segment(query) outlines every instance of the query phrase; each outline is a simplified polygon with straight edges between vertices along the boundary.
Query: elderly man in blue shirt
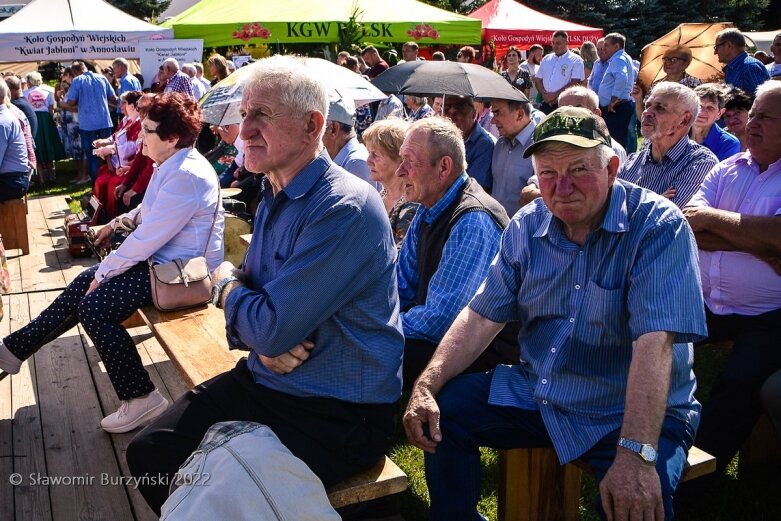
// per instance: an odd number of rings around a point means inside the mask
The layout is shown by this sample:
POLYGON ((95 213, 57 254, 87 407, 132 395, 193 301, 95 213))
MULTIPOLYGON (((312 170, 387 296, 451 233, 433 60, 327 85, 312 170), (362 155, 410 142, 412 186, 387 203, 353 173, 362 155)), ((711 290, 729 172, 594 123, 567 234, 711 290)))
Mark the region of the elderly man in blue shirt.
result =
POLYGON ((593 468, 600 483, 601 505, 611 519, 672 519, 672 498, 696 430, 700 406, 693 397, 695 386, 692 343, 706 333, 694 237, 683 215, 672 203, 647 190, 616 179, 617 163, 604 122, 584 108, 564 107, 552 113, 535 129, 534 142, 524 154, 533 157, 543 196, 515 214, 503 236, 498 254, 470 305, 461 312, 413 390, 403 422, 410 442, 428 452, 425 456, 432 520, 482 520, 476 509, 480 491, 479 447, 554 447, 562 464, 581 457, 593 468), (519 365, 497 367, 493 372, 454 377, 475 358, 509 320, 521 321, 519 365))
MULTIPOLYGON (((411 224, 399 253, 397 272, 402 313, 401 318, 405 337, 404 386, 410 388, 430 359, 446 331, 477 289, 498 249, 500 236, 509 220, 502 206, 482 189, 476 179, 467 176, 463 141, 460 130, 451 122, 439 117, 432 117, 414 123, 410 128, 400 150, 401 163, 396 173, 404 182, 406 200, 422 204, 411 224)), ((497 363, 511 363, 518 355, 512 326, 468 369, 476 371, 492 369, 497 363)))
POLYGON ((626 39, 621 33, 610 33, 604 37, 605 52, 607 59, 607 64, 598 88, 599 103, 602 115, 612 138, 623 145, 626 141, 630 122, 635 109, 634 101, 630 95, 634 82, 635 74, 631 58, 624 50, 626 39))
POLYGON ((445 96, 443 107, 443 114, 455 124, 460 130, 464 140, 468 175, 476 179, 483 189, 491 193, 493 182, 491 169, 493 149, 497 140, 477 122, 475 105, 472 98, 457 96, 445 96))
MULTIPOLYGON (((321 144, 328 108, 327 88, 294 57, 277 56, 259 61, 245 80, 241 107, 246 169, 266 174, 251 243, 242 270, 224 262, 212 275, 212 301, 224 310, 229 345, 250 350, 231 372, 224 373, 188 392, 133 441, 126 452, 132 474, 171 477, 196 448, 210 425, 233 419, 267 424, 291 453, 305 462, 327 487, 370 468, 383 457, 390 444, 401 387, 402 336, 395 271, 396 248, 382 200, 375 189, 333 163, 321 144)), ((168 494, 167 480, 159 486, 141 487, 146 500, 158 513, 168 494)))

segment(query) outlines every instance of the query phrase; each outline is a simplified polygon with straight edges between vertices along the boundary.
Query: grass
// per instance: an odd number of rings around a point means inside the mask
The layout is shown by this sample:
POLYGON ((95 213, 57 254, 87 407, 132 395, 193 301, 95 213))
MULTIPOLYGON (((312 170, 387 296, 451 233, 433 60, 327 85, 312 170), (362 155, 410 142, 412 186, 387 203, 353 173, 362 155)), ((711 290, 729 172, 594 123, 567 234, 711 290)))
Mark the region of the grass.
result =
MULTIPOLYGON (((738 455, 723 474, 708 482, 706 491, 690 494, 687 498, 676 503, 676 519, 686 521, 706 521, 743 520, 762 521, 781 520, 781 495, 778 490, 781 485, 781 462, 771 462, 746 469, 738 469, 738 455)), ((402 517, 407 521, 420 521, 428 519, 429 498, 425 482, 422 451, 407 444, 402 431, 397 438, 389 456, 409 476, 409 489, 400 495, 399 506, 402 517)), ((696 349, 695 366, 698 382, 697 398, 702 402, 707 398, 714 380, 727 361, 723 349, 714 345, 702 345, 696 349)), ((481 460, 483 473, 482 498, 477 509, 491 521, 497 520, 497 495, 499 475, 497 451, 490 449, 481 449, 481 460)), ((580 520, 595 521, 600 520, 592 504, 599 489, 594 479, 584 474, 581 484, 580 520)))
POLYGON ((39 196, 50 196, 61 195, 65 197, 69 195, 72 199, 69 205, 70 209, 74 214, 82 210, 79 204, 79 198, 88 193, 93 189, 91 184, 77 186, 69 183, 77 176, 78 166, 76 160, 65 160, 56 162, 56 181, 47 181, 46 186, 42 188, 32 184, 28 193, 28 197, 39 196))

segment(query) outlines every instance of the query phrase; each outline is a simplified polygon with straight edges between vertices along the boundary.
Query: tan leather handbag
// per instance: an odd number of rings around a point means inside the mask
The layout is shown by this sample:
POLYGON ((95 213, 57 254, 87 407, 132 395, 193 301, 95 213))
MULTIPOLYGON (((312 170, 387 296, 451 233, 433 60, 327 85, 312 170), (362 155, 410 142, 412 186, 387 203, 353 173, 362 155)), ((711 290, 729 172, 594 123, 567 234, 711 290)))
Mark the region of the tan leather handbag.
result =
POLYGON ((154 307, 161 311, 175 311, 200 306, 210 301, 211 285, 211 279, 206 258, 211 235, 216 221, 216 217, 221 205, 221 191, 218 191, 218 200, 214 215, 213 220, 202 256, 185 259, 178 258, 166 263, 154 264, 149 260, 151 291, 154 307))

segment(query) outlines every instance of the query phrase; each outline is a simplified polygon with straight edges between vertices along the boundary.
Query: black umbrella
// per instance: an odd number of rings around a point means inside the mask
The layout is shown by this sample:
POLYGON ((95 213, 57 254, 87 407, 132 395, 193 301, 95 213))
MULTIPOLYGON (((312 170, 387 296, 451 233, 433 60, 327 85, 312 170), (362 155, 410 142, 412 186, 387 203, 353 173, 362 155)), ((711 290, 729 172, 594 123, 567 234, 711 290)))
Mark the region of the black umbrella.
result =
POLYGON ((428 96, 452 95, 476 98, 485 98, 524 101, 528 101, 524 94, 509 84, 502 76, 480 65, 447 61, 411 61, 391 67, 372 80, 373 84, 383 92, 428 96))

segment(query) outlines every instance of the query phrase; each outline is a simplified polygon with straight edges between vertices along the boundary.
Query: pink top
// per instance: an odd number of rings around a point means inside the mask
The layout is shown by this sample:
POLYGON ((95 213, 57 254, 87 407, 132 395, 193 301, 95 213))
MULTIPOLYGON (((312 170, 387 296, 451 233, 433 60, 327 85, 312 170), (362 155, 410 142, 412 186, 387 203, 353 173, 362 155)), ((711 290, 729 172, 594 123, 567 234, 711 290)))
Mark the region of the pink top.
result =
MULTIPOLYGON (((757 315, 781 308, 781 278, 767 263, 748 253, 721 251, 707 251, 699 250, 702 285, 705 302, 711 311, 721 315, 728 314, 757 315)), ((749 152, 744 152, 718 164, 705 178, 700 189, 689 202, 688 206, 706 206, 748 215, 765 216, 781 216, 781 159, 770 165, 764 172, 760 173, 758 164, 752 159, 749 152)))

